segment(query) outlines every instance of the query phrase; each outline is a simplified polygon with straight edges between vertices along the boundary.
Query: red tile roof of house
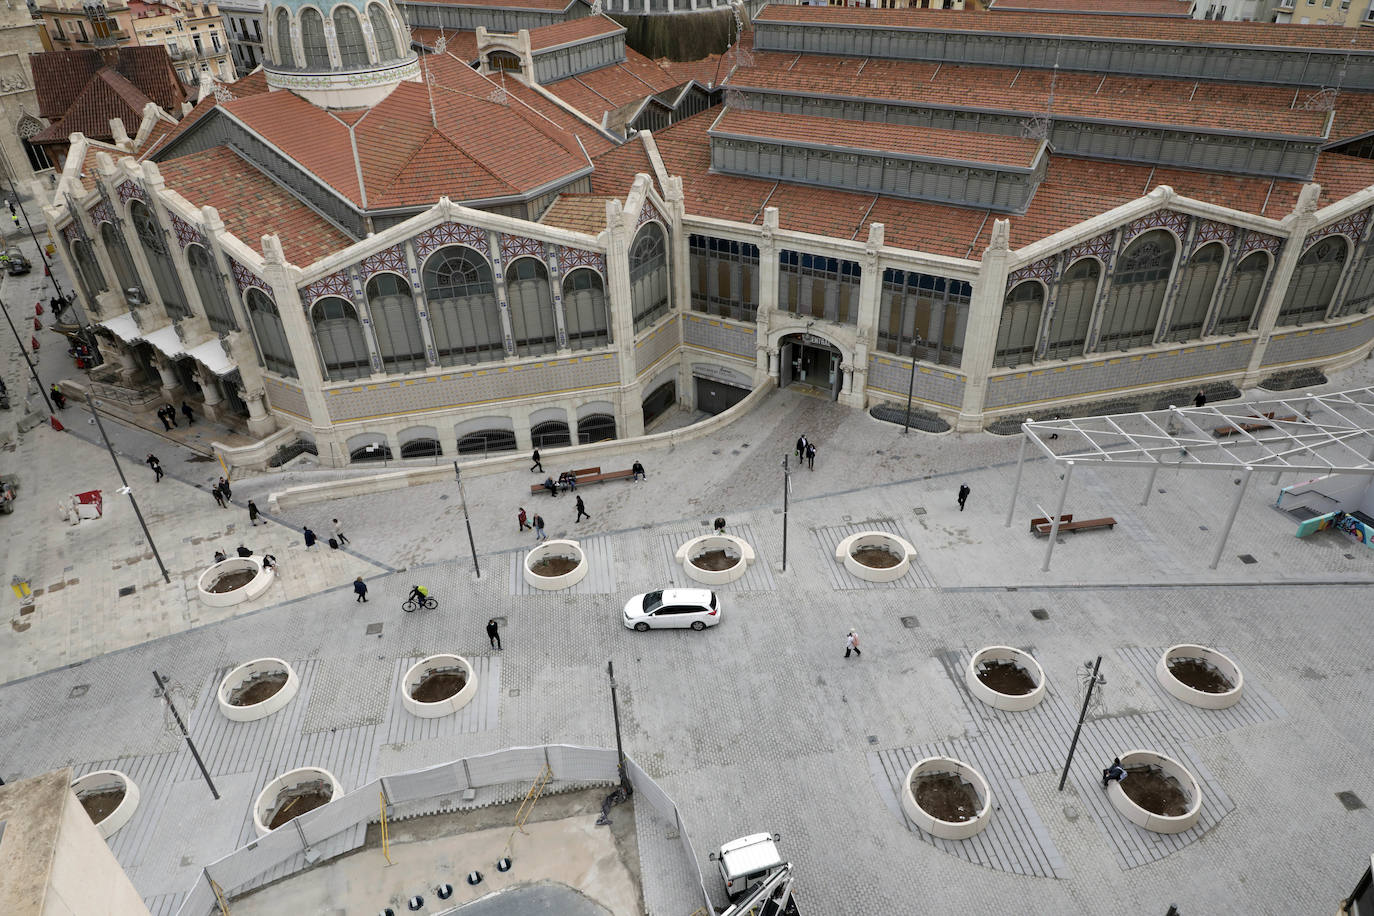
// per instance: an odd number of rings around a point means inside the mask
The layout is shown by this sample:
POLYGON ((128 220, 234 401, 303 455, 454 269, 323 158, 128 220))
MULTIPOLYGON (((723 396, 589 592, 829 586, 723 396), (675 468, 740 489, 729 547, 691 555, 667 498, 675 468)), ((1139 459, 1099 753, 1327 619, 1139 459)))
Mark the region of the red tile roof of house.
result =
POLYGON ((1119 16, 1061 13, 902 9, 893 10, 839 7, 768 5, 754 17, 755 25, 771 23, 886 29, 1049 35, 1088 39, 1206 45, 1282 47, 1336 51, 1374 50, 1374 32, 1337 26, 1278 24, 1185 19, 1145 18, 1124 22, 1119 16))
POLYGON ((777 112, 758 111, 725 107, 708 132, 713 136, 741 137, 787 144, 819 145, 835 149, 971 163, 981 163, 1027 170, 1032 169, 1044 146, 1043 141, 1007 135, 932 128, 914 125, 859 121, 777 112))
POLYGON ((222 110, 242 122, 287 156, 354 203, 360 203, 361 197, 348 126, 325 110, 290 92, 278 91, 220 103, 222 110))
POLYGON ((73 132, 80 132, 86 136, 104 140, 112 140, 114 135, 110 123, 111 119, 119 118, 130 135, 136 132, 141 121, 143 107, 152 100, 119 73, 106 67, 95 74, 62 117, 29 140, 34 143, 65 141, 73 132))
MULTIPOLYGON (((591 177, 591 186, 593 193, 623 199, 628 192, 637 174, 643 173, 651 176, 655 173, 643 139, 633 138, 622 145, 610 149, 594 159, 595 169, 591 177)), ((709 169, 709 153, 705 164, 709 169)))
POLYGON ((624 125, 614 123, 617 119, 608 115, 634 105, 648 97, 673 88, 684 82, 644 55, 627 48, 625 61, 548 84, 545 88, 596 122, 618 129, 624 125))
POLYGON ((425 0, 429 3, 460 6, 471 6, 487 8, 537 11, 546 12, 560 12, 568 9, 579 0, 425 0))
POLYGON ((237 98, 241 98, 270 91, 265 72, 260 66, 251 72, 232 82, 225 85, 229 92, 237 98))
POLYGON ((227 147, 220 146, 161 163, 160 168, 167 185, 198 206, 207 205, 216 207, 227 229, 245 244, 260 252, 262 235, 275 234, 280 238, 287 261, 303 267, 352 243, 349 237, 227 147))
POLYGON ((101 53, 94 50, 58 51, 29 55, 40 116, 54 122, 33 140, 64 140, 76 131, 107 140, 113 138, 108 119, 119 116, 130 134, 136 131, 145 105, 151 100, 173 117, 180 117, 180 104, 188 98, 188 89, 180 82, 164 47, 122 47, 116 50, 114 67, 106 67, 101 53))
POLYGON ((1194 5, 1193 0, 989 0, 988 9, 995 12, 1022 11, 1076 13, 1134 16, 1190 17, 1194 5))
POLYGON ((588 16, 536 28, 530 30, 531 50, 534 52, 547 51, 557 47, 625 32, 625 28, 609 18, 603 16, 588 16))
POLYGON ((606 202, 614 198, 601 195, 589 194, 561 194, 539 220, 543 224, 594 235, 606 229, 606 202))

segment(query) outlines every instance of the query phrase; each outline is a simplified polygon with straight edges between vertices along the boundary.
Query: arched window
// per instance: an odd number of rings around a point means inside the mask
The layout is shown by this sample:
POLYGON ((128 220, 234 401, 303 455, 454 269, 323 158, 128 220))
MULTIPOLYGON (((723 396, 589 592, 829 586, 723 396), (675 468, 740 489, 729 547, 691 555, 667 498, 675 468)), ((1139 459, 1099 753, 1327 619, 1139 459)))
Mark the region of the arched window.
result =
POLYGON ((459 454, 485 454, 496 451, 515 450, 517 446, 514 431, 505 429, 482 429, 465 435, 458 441, 457 448, 459 454))
POLYGON ((1040 281, 1028 280, 1017 285, 1006 295, 999 327, 993 366, 1013 366, 1031 362, 1034 356, 1044 303, 1044 289, 1040 281))
POLYGON ((351 6, 341 5, 336 8, 333 14, 336 41, 342 66, 346 68, 360 68, 370 63, 366 44, 356 11, 351 6))
POLYGON ((1225 255, 1225 247, 1218 241, 1204 246, 1194 253, 1187 264, 1182 268, 1177 298, 1166 339, 1170 341, 1188 341, 1202 336, 1205 319, 1213 301, 1225 255))
POLYGON ((1104 306, 1097 346, 1097 350, 1124 349, 1152 344, 1169 282, 1176 248, 1173 236, 1165 230, 1153 230, 1139 237, 1128 246, 1117 262, 1107 300, 1104 306))
POLYGON ((515 346, 519 355, 532 356, 553 352, 557 350, 557 332, 547 270, 541 261, 533 257, 522 257, 507 265, 506 278, 511 323, 515 346))
POLYGON ((328 70, 331 66, 324 29, 322 15, 317 9, 307 8, 300 13, 300 30, 306 68, 314 70, 328 70))
POLYGON ((165 236, 151 209, 140 201, 131 202, 130 212, 133 223, 150 268, 166 314, 174 320, 189 316, 190 312, 184 292, 166 243, 165 236))
POLYGON ((591 414, 578 420, 578 438, 579 444, 587 444, 616 438, 616 425, 614 416, 609 414, 591 414))
POLYGON ((1049 358, 1071 358, 1083 354, 1101 275, 1101 265, 1096 259, 1084 258, 1072 264, 1061 280, 1058 297, 1051 319, 1045 356, 1049 358))
POLYGON ((1362 257, 1352 266, 1351 275, 1344 299, 1339 310, 1334 317, 1341 317, 1349 315, 1366 313, 1374 302, 1374 244, 1366 243, 1362 257))
POLYGON ((609 321, 602 278, 597 272, 589 268, 579 268, 569 273, 563 280, 563 301, 568 344, 571 349, 591 349, 610 344, 609 321))
POLYGON ((1322 320, 1325 316, 1340 277, 1346 258, 1348 243, 1344 236, 1329 236, 1309 247, 1298 260, 1276 323, 1281 327, 1322 320))
POLYGON ((662 230, 657 223, 649 222, 642 227, 631 249, 629 257, 632 309, 635 331, 639 330, 651 323, 669 309, 669 281, 666 254, 666 241, 662 230))
POLYGON ((491 51, 487 58, 489 68, 496 71, 519 71, 522 65, 520 57, 510 52, 504 51, 491 51))
POLYGON ((532 440, 536 448, 545 448, 570 445, 569 429, 566 422, 559 420, 548 420, 540 423, 532 427, 531 432, 532 440))
POLYGON ((224 285, 209 253, 201 244, 191 244, 186 247, 185 252, 200 300, 211 328, 218 332, 238 331, 237 322, 233 314, 224 285))
POLYGON ((333 380, 362 378, 370 374, 369 353, 355 308, 351 303, 340 297, 327 297, 315 303, 311 310, 311 319, 320 356, 327 378, 333 380))
POLYGON ((127 301, 131 295, 130 290, 141 290, 142 285, 134 267, 123 235, 111 222, 101 222, 100 227, 100 235, 113 266, 123 294, 127 301))
POLYGON ((367 299, 384 371, 398 373, 423 370, 427 364, 422 333, 409 285, 399 276, 389 273, 374 275, 367 285, 367 299))
POLYGON ((259 289, 250 287, 247 292, 245 302, 251 324, 267 369, 282 375, 296 378, 297 374, 286 333, 277 308, 270 298, 259 289))
POLYGON ((109 287, 90 243, 81 239, 75 239, 71 245, 73 258, 92 298, 97 292, 107 290, 109 287))
POLYGON ((290 19, 289 12, 284 8, 279 8, 276 13, 276 31, 278 66, 286 68, 293 68, 297 66, 295 59, 290 29, 290 19))
POLYGON ((1264 251, 1255 251, 1246 256, 1237 266, 1231 277, 1228 289, 1224 293, 1213 330, 1215 334, 1236 334, 1249 329, 1258 301, 1263 290, 1270 259, 1264 251))
POLYGON ((379 58, 382 62, 399 58, 396 42, 389 18, 381 5, 376 3, 370 3, 367 8, 368 15, 373 31, 379 58))
POLYGON ((484 257, 474 250, 459 246, 449 246, 431 255, 424 265, 423 280, 438 357, 441 364, 452 365, 467 362, 472 363, 505 357, 504 336, 490 266, 484 257))

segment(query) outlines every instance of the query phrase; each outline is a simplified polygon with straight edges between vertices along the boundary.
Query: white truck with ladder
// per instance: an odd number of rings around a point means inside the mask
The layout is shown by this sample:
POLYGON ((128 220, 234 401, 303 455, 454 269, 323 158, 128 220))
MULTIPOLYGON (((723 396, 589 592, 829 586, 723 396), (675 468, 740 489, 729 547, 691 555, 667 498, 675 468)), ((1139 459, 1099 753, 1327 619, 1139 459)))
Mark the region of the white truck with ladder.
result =
POLYGON ((762 833, 746 836, 727 843, 709 857, 717 864, 728 895, 732 903, 720 916, 797 916, 798 912, 791 890, 792 880, 792 865, 782 859, 776 844, 781 837, 777 834, 762 833))

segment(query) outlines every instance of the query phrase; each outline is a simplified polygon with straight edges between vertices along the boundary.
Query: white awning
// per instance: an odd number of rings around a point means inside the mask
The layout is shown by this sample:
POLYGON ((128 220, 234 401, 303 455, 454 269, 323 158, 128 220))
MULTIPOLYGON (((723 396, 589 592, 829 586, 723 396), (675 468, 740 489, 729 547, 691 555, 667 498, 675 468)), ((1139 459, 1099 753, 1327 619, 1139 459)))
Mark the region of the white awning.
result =
POLYGON ((212 339, 207 342, 199 345, 187 351, 188 355, 209 369, 217 376, 224 376, 233 372, 238 367, 227 356, 221 343, 218 339, 212 339))
POLYGON ((129 312, 98 323, 109 330, 126 342, 133 342, 142 338, 142 333, 129 312))

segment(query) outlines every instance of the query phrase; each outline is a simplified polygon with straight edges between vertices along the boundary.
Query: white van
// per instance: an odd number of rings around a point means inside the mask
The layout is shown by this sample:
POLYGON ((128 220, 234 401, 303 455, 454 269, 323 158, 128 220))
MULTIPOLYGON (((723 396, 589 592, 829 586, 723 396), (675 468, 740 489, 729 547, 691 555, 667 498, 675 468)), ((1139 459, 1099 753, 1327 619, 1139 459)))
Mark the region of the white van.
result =
POLYGON ((711 853, 709 859, 717 862, 728 896, 732 900, 764 881, 777 868, 785 864, 779 853, 776 843, 781 837, 777 834, 760 833, 736 839, 721 846, 718 852, 711 853))

